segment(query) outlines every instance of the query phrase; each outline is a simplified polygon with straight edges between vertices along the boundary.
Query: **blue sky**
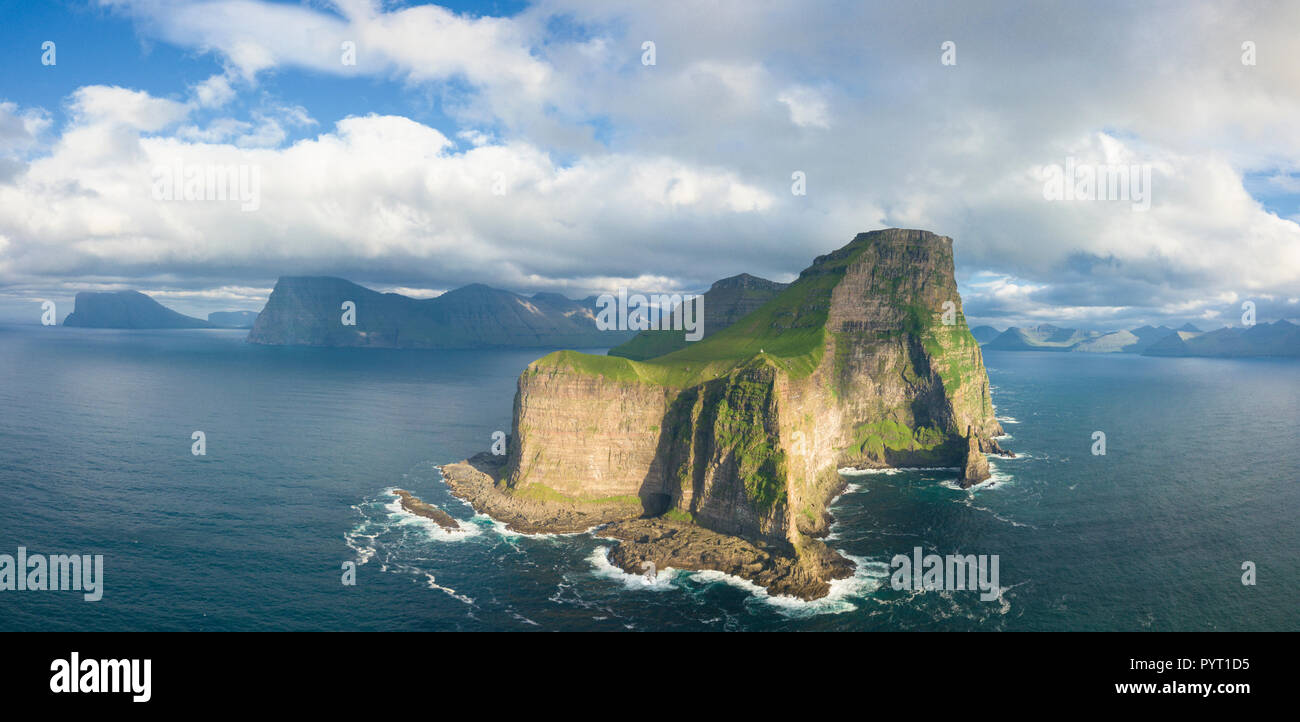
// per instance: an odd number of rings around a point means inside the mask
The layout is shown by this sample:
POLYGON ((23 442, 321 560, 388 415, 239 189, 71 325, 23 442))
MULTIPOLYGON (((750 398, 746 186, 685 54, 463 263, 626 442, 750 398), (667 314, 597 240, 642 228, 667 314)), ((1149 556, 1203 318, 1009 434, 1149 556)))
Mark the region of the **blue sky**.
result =
POLYGON ((1300 10, 1289 4, 1158 3, 1053 8, 918 2, 896 6, 852 3, 607 3, 564 0, 427 5, 359 0, 272 3, 255 0, 91 0, 0 5, 0 211, 0 321, 33 322, 46 298, 68 313, 77 290, 137 288, 186 313, 259 308, 279 274, 337 274, 371 286, 428 295, 470 282, 577 297, 622 286, 658 290, 701 290, 715 279, 744 271, 784 281, 858 232, 888 226, 920 227, 953 237, 964 303, 972 322, 1006 325, 1048 322, 1099 329, 1191 321, 1205 327, 1237 323, 1242 301, 1254 301, 1262 319, 1300 316, 1300 55, 1294 50, 1300 10), (219 201, 174 202, 156 197, 159 168, 256 167, 256 209, 219 201), (1144 170, 1150 174, 1149 202, 1046 198, 1043 172, 1066 165, 1144 170), (45 40, 57 43, 57 64, 40 64, 45 40), (355 66, 342 62, 342 41, 356 43, 355 66), (791 192, 794 172, 806 177, 806 194, 791 192), (646 41, 655 43, 655 63, 644 63, 646 41))

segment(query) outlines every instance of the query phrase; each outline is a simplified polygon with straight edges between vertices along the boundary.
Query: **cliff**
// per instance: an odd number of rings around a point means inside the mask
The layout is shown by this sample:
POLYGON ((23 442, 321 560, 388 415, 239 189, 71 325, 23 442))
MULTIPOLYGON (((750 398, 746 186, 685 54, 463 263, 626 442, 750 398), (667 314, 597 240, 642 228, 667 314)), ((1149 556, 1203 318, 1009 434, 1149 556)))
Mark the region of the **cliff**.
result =
POLYGON ((514 404, 513 433, 507 459, 499 470, 481 468, 473 494, 465 492, 472 465, 450 465, 454 488, 482 510, 488 497, 554 503, 573 509, 588 503, 605 503, 607 511, 591 520, 608 523, 610 500, 634 500, 623 509, 624 518, 654 517, 682 528, 647 528, 645 519, 617 524, 617 539, 648 539, 658 534, 692 541, 684 545, 641 544, 634 559, 623 546, 618 559, 628 569, 647 559, 663 566, 718 568, 681 550, 719 548, 710 535, 744 540, 755 549, 728 558, 758 560, 763 553, 791 564, 739 563, 740 574, 770 587, 809 598, 826 594, 830 580, 850 573, 851 565, 820 542, 832 521, 825 508, 844 486, 839 467, 927 466, 956 467, 965 486, 989 476, 983 452, 1000 452, 988 382, 979 348, 966 325, 956 287, 951 239, 923 231, 891 229, 861 234, 840 250, 817 258, 793 284, 731 326, 675 352, 645 361, 561 351, 533 362, 521 376, 514 404), (942 323, 946 301, 956 313, 952 325, 942 323))
MULTIPOLYGON (((789 286, 744 273, 717 281, 703 295, 703 334, 705 338, 726 328, 758 308, 789 286)), ((608 355, 625 357, 634 360, 644 360, 664 355, 683 348, 688 344, 685 330, 648 330, 639 333, 629 341, 608 351, 608 355)))
POLYGON ((164 329, 211 328, 210 322, 181 314, 162 305, 148 296, 137 291, 130 290, 114 292, 82 292, 75 295, 74 310, 64 321, 64 326, 94 328, 139 329, 164 329))
POLYGON ((417 299, 393 293, 380 293, 340 278, 322 277, 281 277, 248 336, 248 342, 272 345, 350 346, 444 349, 498 347, 601 347, 620 343, 631 336, 631 332, 599 331, 595 325, 594 298, 579 303, 555 294, 539 294, 532 298, 478 284, 469 285, 429 299, 417 299), (343 302, 355 303, 355 325, 343 325, 343 302))

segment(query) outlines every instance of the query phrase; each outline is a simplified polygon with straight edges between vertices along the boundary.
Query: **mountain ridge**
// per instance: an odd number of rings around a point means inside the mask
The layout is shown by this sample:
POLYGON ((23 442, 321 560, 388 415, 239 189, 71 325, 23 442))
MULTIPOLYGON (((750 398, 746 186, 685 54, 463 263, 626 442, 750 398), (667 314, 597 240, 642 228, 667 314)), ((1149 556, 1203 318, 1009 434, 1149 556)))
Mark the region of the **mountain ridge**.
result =
POLYGON ((628 339, 632 332, 602 331, 595 325, 594 297, 577 302, 552 293, 529 297, 477 283, 459 287, 434 298, 422 299, 376 291, 338 277, 306 276, 281 276, 249 333, 248 342, 266 345, 448 349, 507 347, 607 347, 628 339), (350 311, 343 306, 349 301, 353 305, 350 311))

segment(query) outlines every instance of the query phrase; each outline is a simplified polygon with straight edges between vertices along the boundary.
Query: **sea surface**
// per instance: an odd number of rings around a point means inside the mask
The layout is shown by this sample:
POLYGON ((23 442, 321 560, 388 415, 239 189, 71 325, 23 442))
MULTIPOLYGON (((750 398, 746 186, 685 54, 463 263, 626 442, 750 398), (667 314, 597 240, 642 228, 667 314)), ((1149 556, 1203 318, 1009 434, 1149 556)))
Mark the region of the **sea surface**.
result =
POLYGON ((996 408, 1018 459, 993 459, 994 480, 969 491, 954 486, 955 471, 900 471, 850 476, 829 543, 860 563, 855 577, 837 582, 831 597, 811 603, 776 597, 724 575, 663 570, 652 580, 614 570, 604 556, 612 542, 588 535, 526 536, 510 533, 450 496, 435 466, 487 449, 496 430, 508 430, 516 376, 543 351, 407 351, 265 347, 245 344, 243 331, 132 331, 0 326, 0 552, 103 554, 104 598, 90 603, 72 591, 0 591, 0 630, 862 630, 1300 630, 1300 442, 1300 362, 986 351, 996 408), (998 555, 1000 594, 988 602, 973 591, 895 591, 890 584, 890 560, 919 546, 928 553, 998 555), (388 489, 403 487, 464 521, 467 531, 449 534, 399 509, 388 489), (191 454, 194 430, 206 434, 206 456, 191 454), (1243 562, 1255 563, 1257 584, 1242 585, 1243 562), (356 585, 342 584, 344 562, 356 562, 356 585), (1106 434, 1106 455, 1093 455, 1095 430, 1106 434))

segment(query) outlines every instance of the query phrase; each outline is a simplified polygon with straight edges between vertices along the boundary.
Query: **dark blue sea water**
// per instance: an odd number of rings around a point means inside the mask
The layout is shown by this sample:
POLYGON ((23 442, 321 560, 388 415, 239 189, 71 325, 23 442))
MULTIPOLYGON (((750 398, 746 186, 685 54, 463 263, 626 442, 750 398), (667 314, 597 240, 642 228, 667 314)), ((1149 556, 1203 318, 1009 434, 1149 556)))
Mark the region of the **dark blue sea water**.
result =
POLYGON ((858 576, 837 584, 833 596, 813 604, 774 598, 721 575, 665 571, 652 583, 610 569, 602 553, 611 543, 590 536, 530 537, 506 533, 450 496, 433 466, 488 448, 492 431, 508 429, 515 377, 538 351, 446 352, 279 348, 247 345, 239 331, 122 331, 0 326, 0 552, 104 554, 104 599, 86 603, 77 592, 0 591, 0 630, 1245 630, 1300 629, 1296 614, 1300 577, 1300 450, 1296 430, 1300 396, 1300 363, 1261 360, 1159 359, 1117 355, 987 352, 997 408, 1020 459, 994 461, 995 480, 968 492, 952 486, 953 472, 908 471, 856 476, 834 510, 839 521, 829 542, 860 562, 858 576), (888 560, 919 545, 928 553, 997 554, 1002 595, 983 603, 975 592, 897 592, 888 587, 888 560), (448 535, 398 510, 385 490, 401 486, 468 522, 470 532, 448 535), (359 561, 356 586, 340 584, 342 562, 359 561), (207 456, 190 454, 194 430, 206 433, 207 456), (1241 584, 1243 561, 1257 564, 1258 585, 1241 584), (1090 453, 1097 429, 1107 434, 1107 455, 1090 453))

